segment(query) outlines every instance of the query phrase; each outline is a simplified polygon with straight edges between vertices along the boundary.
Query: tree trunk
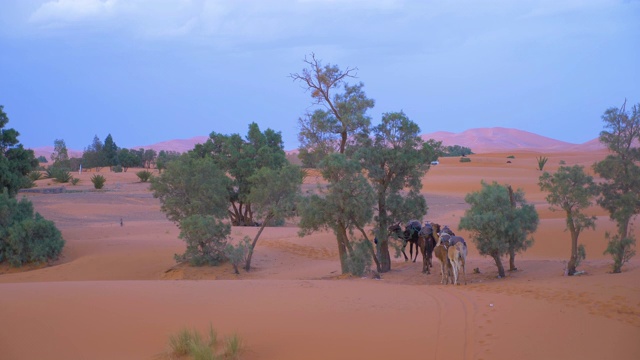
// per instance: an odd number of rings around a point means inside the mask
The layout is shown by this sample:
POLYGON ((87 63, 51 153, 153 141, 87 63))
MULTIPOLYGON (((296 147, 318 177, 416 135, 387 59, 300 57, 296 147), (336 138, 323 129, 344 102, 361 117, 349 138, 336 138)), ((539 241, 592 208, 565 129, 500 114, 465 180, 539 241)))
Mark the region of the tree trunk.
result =
POLYGON ((567 221, 571 236, 571 256, 567 268, 567 275, 571 276, 575 274, 576 270, 577 262, 577 254, 578 242, 579 230, 576 228, 572 218, 569 214, 567 221))
POLYGON ((267 216, 264 220, 259 230, 253 240, 250 249, 245 265, 245 269, 247 272, 250 271, 250 267, 252 256, 253 253, 259 237, 266 226, 268 222, 269 222, 272 216, 271 215, 267 215, 267 216))
POLYGON ((378 245, 380 249, 380 272, 383 273, 387 272, 391 270, 391 261, 389 249, 388 238, 380 239, 378 245))
POLYGON ((515 257, 516 255, 514 250, 512 249, 510 249, 509 254, 509 271, 517 271, 517 269, 515 265, 515 257))
POLYGON ((346 243, 346 239, 344 239, 344 235, 346 232, 337 225, 334 231, 336 235, 336 241, 337 239, 342 274, 348 273, 348 267, 347 263, 349 254, 348 253, 346 243))
POLYGON ((500 255, 492 255, 498 269, 498 274, 500 278, 504 278, 505 276, 505 272, 504 267, 502 263, 500 255))

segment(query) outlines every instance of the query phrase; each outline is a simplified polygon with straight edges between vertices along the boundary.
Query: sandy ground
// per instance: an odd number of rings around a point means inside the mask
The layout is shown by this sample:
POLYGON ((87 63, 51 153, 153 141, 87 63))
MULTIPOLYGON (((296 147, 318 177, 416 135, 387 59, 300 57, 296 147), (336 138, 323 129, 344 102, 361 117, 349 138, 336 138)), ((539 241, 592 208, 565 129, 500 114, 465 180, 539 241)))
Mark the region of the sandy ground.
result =
MULTIPOLYGON (((251 272, 234 275, 230 264, 215 268, 192 268, 176 265, 172 255, 185 250, 175 225, 167 220, 145 184, 138 182, 134 169, 118 174, 101 171, 108 178, 105 191, 91 191, 90 173, 79 174, 80 183, 61 194, 25 194, 43 216, 56 222, 67 242, 62 258, 52 266, 27 271, 0 267, 0 359, 167 359, 168 337, 186 327, 205 332, 211 324, 223 336, 238 334, 245 344, 244 359, 583 359, 640 359, 640 258, 636 257, 618 274, 610 274, 611 257, 603 255, 605 231, 615 230, 604 210, 594 206, 589 212, 598 216, 597 229, 583 233, 579 241, 586 246, 587 258, 579 268, 586 274, 573 277, 562 276, 571 245, 562 214, 550 211, 537 185, 536 152, 471 155, 472 163, 459 163, 457 158, 444 159, 425 176, 423 190, 431 210, 425 219, 456 228, 465 208, 464 195, 480 188, 480 180, 504 182, 524 190, 528 201, 535 204, 541 219, 534 246, 516 258, 517 271, 500 280, 493 260, 480 256, 471 244, 467 267, 467 286, 442 286, 438 269, 427 275, 421 273, 422 264, 393 259, 392 271, 382 275, 382 279, 341 277, 335 239, 329 232, 300 238, 294 225, 266 229, 258 243, 251 272)), ((588 166, 604 157, 603 153, 551 154, 545 170, 554 170, 561 161, 588 166)), ((233 228, 234 239, 255 235, 257 228, 233 228)), ((49 180, 38 180, 38 188, 58 187, 49 180)))

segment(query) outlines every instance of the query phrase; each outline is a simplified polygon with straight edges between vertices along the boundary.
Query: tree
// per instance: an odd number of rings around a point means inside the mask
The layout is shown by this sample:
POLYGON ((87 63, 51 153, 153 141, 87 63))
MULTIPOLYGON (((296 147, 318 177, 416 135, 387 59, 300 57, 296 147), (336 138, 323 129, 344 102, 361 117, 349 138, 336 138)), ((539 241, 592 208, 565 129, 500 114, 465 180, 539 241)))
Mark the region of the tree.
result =
POLYGON ((575 274, 577 265, 580 260, 579 255, 578 239, 581 232, 586 229, 595 228, 595 216, 588 217, 583 211, 591 205, 591 200, 598 192, 592 177, 584 173, 583 167, 578 165, 572 166, 562 166, 552 175, 546 171, 539 179, 539 185, 541 190, 549 192, 546 199, 549 204, 552 211, 563 210, 566 215, 566 224, 571 236, 571 255, 567 269, 567 274, 571 276, 575 274))
POLYGON ((529 237, 537 228, 539 221, 538 215, 533 205, 527 204, 521 189, 514 193, 509 191, 509 187, 494 182, 490 185, 482 181, 482 187, 480 191, 470 193, 465 196, 465 200, 471 207, 465 211, 464 216, 460 219, 459 228, 470 231, 472 239, 481 255, 490 256, 495 260, 499 277, 504 277, 505 273, 501 258, 503 255, 524 251, 533 244, 533 239, 529 237))
POLYGON ((291 74, 290 77, 296 81, 302 82, 306 90, 310 91, 315 104, 322 105, 324 109, 318 109, 304 118, 299 119, 300 130, 299 137, 302 149, 309 153, 316 151, 327 153, 334 151, 344 153, 351 135, 367 131, 370 124, 370 119, 366 114, 367 110, 374 107, 374 100, 367 98, 363 90, 363 84, 350 85, 346 83, 346 79, 355 77, 356 68, 348 68, 343 71, 337 66, 325 65, 312 53, 309 58, 305 57, 304 61, 308 66, 299 74, 291 74), (334 94, 340 87, 344 87, 344 91, 334 94))
MULTIPOLYGON (((150 169, 156 158, 157 154, 156 150, 151 149, 147 149, 142 152, 141 160, 142 159, 143 166, 149 169, 150 169)), ((142 151, 142 149, 139 150, 142 151)))
MULTIPOLYGON (((299 235, 304 236, 316 231, 331 229, 336 237, 340 259, 342 274, 363 272, 363 267, 356 267, 357 264, 368 265, 363 258, 365 254, 361 249, 371 245, 363 228, 371 221, 373 214, 373 205, 375 201, 375 195, 371 186, 362 173, 362 167, 358 161, 350 159, 344 154, 331 153, 321 162, 320 167, 323 178, 328 179, 329 185, 325 188, 319 186, 316 193, 303 198, 299 205, 300 227, 299 235)), ((366 254, 370 262, 372 255, 366 254)))
POLYGON ((612 152, 605 159, 593 165, 593 170, 606 181, 599 184, 599 189, 602 196, 597 200, 598 204, 609 212, 610 218, 617 223, 617 233, 613 236, 607 232, 608 246, 605 252, 612 255, 614 261, 613 268, 613 273, 621 273, 621 267, 635 255, 634 249, 636 240, 631 229, 631 220, 640 213, 640 149, 638 145, 640 138, 640 103, 632 107, 631 113, 625 110, 625 104, 620 109, 614 108, 607 109, 602 117, 605 124, 605 130, 600 133, 600 142, 605 145, 612 152))
POLYGON ((142 167, 142 160, 138 153, 134 150, 134 151, 124 148, 118 150, 118 158, 125 172, 132 167, 142 167))
POLYGON ((171 161, 175 160, 180 157, 180 153, 176 151, 169 151, 161 150, 158 154, 157 158, 156 159, 156 168, 160 171, 158 172, 162 172, 162 170, 166 169, 168 163, 171 161))
POLYGON ((260 169, 249 178, 251 189, 247 199, 253 206, 259 219, 261 219, 260 228, 249 247, 246 262, 244 267, 246 271, 250 271, 252 255, 258 240, 264 228, 272 223, 289 218, 296 215, 296 205, 299 199, 300 193, 300 188, 303 178, 303 173, 298 166, 288 164, 278 169, 276 169, 265 166, 260 169))
POLYGON ((180 236, 187 244, 187 248, 184 254, 175 256, 177 261, 188 261, 195 265, 210 264, 214 265, 222 261, 227 240, 231 227, 222 220, 227 217, 228 199, 228 189, 231 184, 224 171, 220 169, 211 157, 198 158, 185 154, 178 159, 168 164, 167 169, 160 175, 152 178, 150 188, 153 192, 153 196, 160 199, 161 209, 166 215, 168 219, 178 224, 181 231, 180 236))
POLYGON ((443 152, 442 156, 445 157, 451 157, 464 156, 468 155, 473 154, 473 153, 470 148, 461 146, 459 145, 455 145, 451 146, 445 146, 443 152))
POLYGON ((289 75, 296 81, 300 81, 305 89, 311 93, 314 104, 321 107, 299 119, 300 131, 298 137, 301 144, 301 153, 307 157, 301 159, 308 165, 316 161, 324 177, 330 184, 323 192, 324 196, 312 195, 303 202, 301 213, 301 236, 320 229, 330 228, 336 236, 343 274, 350 272, 357 252, 351 243, 358 240, 357 236, 352 236, 356 230, 360 231, 366 240, 366 234, 361 230, 370 219, 366 218, 372 209, 365 209, 366 203, 355 204, 354 201, 366 201, 371 190, 370 186, 360 172, 360 163, 351 159, 353 152, 346 149, 359 137, 366 137, 369 132, 370 118, 366 113, 375 104, 374 100, 367 98, 363 90, 364 85, 360 83, 353 85, 348 84, 346 80, 355 77, 356 68, 348 68, 343 71, 338 66, 324 65, 312 53, 309 58, 305 57, 304 62, 308 67, 303 69, 301 73, 289 75), (349 199, 349 193, 359 193, 363 198, 349 199), (343 156, 331 156, 334 152, 343 156))
POLYGON ((18 141, 19 132, 11 128, 6 130, 5 127, 9 121, 8 115, 4 112, 4 106, 0 105, 0 193, 5 188, 10 196, 15 196, 19 189, 29 186, 31 182, 27 175, 38 166, 38 162, 34 155, 34 151, 25 149, 18 141))
POLYGON ((229 189, 228 199, 230 208, 228 214, 233 226, 254 226, 253 209, 249 200, 251 189, 250 177, 263 167, 274 169, 279 169, 287 163, 281 133, 270 129, 261 132, 257 124, 252 122, 249 126, 248 134, 244 139, 238 134, 226 135, 212 132, 209 139, 203 144, 198 144, 193 150, 189 152, 191 156, 204 157, 211 157, 221 169, 228 173, 233 184, 229 189))
POLYGON ((381 123, 372 130, 373 138, 366 136, 361 136, 358 140, 357 151, 355 157, 359 159, 375 191, 377 199, 376 236, 378 240, 380 272, 389 272, 391 263, 388 243, 387 230, 388 226, 395 222, 408 219, 420 219, 427 213, 428 209, 425 199, 420 193, 422 186, 422 178, 428 170, 431 162, 437 159, 440 152, 440 143, 434 142, 424 143, 419 134, 420 130, 417 124, 413 122, 402 112, 384 114, 381 123))
POLYGON ((103 150, 105 161, 105 165, 111 167, 119 164, 118 153, 118 148, 111 135, 112 134, 108 134, 108 135, 105 139, 102 152, 103 150))
POLYGON ((103 148, 103 144, 100 140, 97 135, 95 135, 92 144, 85 148, 82 157, 83 162, 83 166, 87 168, 95 168, 99 172, 102 167, 107 166, 107 162, 103 148))
POLYGON ((51 155, 51 159, 53 163, 52 165, 56 167, 69 168, 69 160, 68 151, 64 139, 55 139, 54 142, 54 150, 51 155))

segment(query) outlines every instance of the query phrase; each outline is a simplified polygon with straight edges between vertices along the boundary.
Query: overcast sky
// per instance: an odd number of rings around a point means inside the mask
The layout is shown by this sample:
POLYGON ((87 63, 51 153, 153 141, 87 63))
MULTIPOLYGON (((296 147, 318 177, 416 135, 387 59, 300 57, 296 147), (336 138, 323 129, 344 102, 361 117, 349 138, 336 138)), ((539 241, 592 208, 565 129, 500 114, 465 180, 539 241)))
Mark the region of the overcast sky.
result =
POLYGON ((302 71, 304 57, 312 52, 326 64, 358 68, 357 74, 367 95, 377 103, 370 115, 377 124, 384 112, 404 111, 426 133, 441 131, 457 132, 480 127, 511 127, 576 144, 595 139, 603 128, 601 116, 608 107, 640 103, 640 0, 433 0, 417 1, 387 0, 222 0, 0 0, 0 102, 10 119, 8 127, 20 131, 19 141, 27 147, 52 146, 55 139, 63 139, 69 149, 81 150, 91 144, 95 134, 103 141, 110 133, 118 146, 130 148, 173 139, 183 139, 215 133, 246 135, 250 122, 282 132, 286 150, 297 148, 298 119, 311 108, 311 96, 288 75, 302 71))

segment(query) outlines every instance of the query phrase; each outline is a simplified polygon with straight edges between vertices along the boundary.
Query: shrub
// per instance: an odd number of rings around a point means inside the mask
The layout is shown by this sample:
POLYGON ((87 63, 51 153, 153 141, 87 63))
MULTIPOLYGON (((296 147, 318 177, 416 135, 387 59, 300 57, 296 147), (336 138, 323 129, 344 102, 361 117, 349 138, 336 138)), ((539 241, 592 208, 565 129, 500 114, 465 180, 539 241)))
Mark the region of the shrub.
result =
POLYGON ((56 167, 50 166, 52 167, 48 167, 45 171, 45 175, 47 179, 48 178, 52 179, 57 182, 61 183, 65 183, 69 182, 72 178, 72 176, 70 172, 67 168, 60 167, 56 167))
POLYGON ((32 203, 24 198, 19 201, 10 197, 3 192, 0 196, 0 211, 3 215, 0 220, 0 262, 8 261, 10 265, 18 267, 28 263, 44 263, 58 258, 64 246, 64 241, 59 230, 55 226, 53 222, 45 219, 38 213, 34 213, 32 203))
POLYGON ((179 333, 170 336, 169 341, 170 357, 182 358, 187 357, 197 360, 204 359, 238 359, 240 354, 244 347, 241 339, 236 333, 223 341, 225 345, 222 349, 218 350, 219 345, 219 341, 217 333, 210 324, 209 334, 208 338, 205 342, 199 332, 195 330, 183 329, 179 333))
POLYGON ((40 171, 36 170, 32 170, 28 175, 28 176, 31 181, 36 181, 41 179, 43 174, 40 171))
POLYGON ((227 247, 227 238, 231 230, 230 224, 221 221, 210 216, 200 215, 191 215, 180 221, 180 233, 179 237, 187 243, 187 248, 184 254, 180 255, 176 254, 175 257, 178 262, 187 261, 193 265, 197 266, 208 265, 217 265, 226 260, 225 250, 227 247))
POLYGON ((515 156, 514 155, 510 155, 508 156, 507 157, 507 158, 514 159, 515 159, 515 156))
POLYGON ((231 263, 233 267, 236 274, 239 274, 239 267, 246 263, 248 257, 251 251, 251 239, 246 236, 236 245, 228 244, 225 249, 225 254, 231 263))
POLYGON ((146 182, 150 180, 151 179, 153 175, 151 172, 147 170, 143 170, 136 173, 141 182, 146 182))
POLYGON ((544 167, 548 160, 548 159, 549 158, 540 156, 541 157, 536 157, 536 158, 538 165, 538 170, 542 171, 544 167))
POLYGON ((562 165, 566 165, 566 162, 564 160, 560 160, 559 164, 562 165))
POLYGON ((471 162, 471 159, 466 157, 461 157, 459 161, 462 163, 471 162))
POLYGON ((608 232, 604 234, 607 240, 608 238, 608 244, 604 254, 608 254, 612 255, 614 262, 612 269, 612 273, 620 273, 622 266, 632 258, 636 254, 634 247, 635 243, 635 239, 632 237, 620 238, 618 234, 611 236, 608 232))
POLYGON ((80 179, 78 178, 72 178, 70 182, 71 182, 71 184, 75 186, 76 185, 79 183, 80 179))
POLYGON ((349 273, 356 276, 363 276, 370 267, 372 263, 371 252, 369 248, 370 244, 365 241, 360 241, 355 243, 354 250, 352 256, 348 257, 346 263, 349 273))
POLYGON ((112 167, 112 171, 118 173, 124 172, 123 171, 123 167, 120 165, 116 165, 112 167))
POLYGON ((104 176, 95 174, 97 175, 95 175, 92 176, 91 181, 94 185, 95 189, 102 189, 106 181, 106 179, 104 176))

